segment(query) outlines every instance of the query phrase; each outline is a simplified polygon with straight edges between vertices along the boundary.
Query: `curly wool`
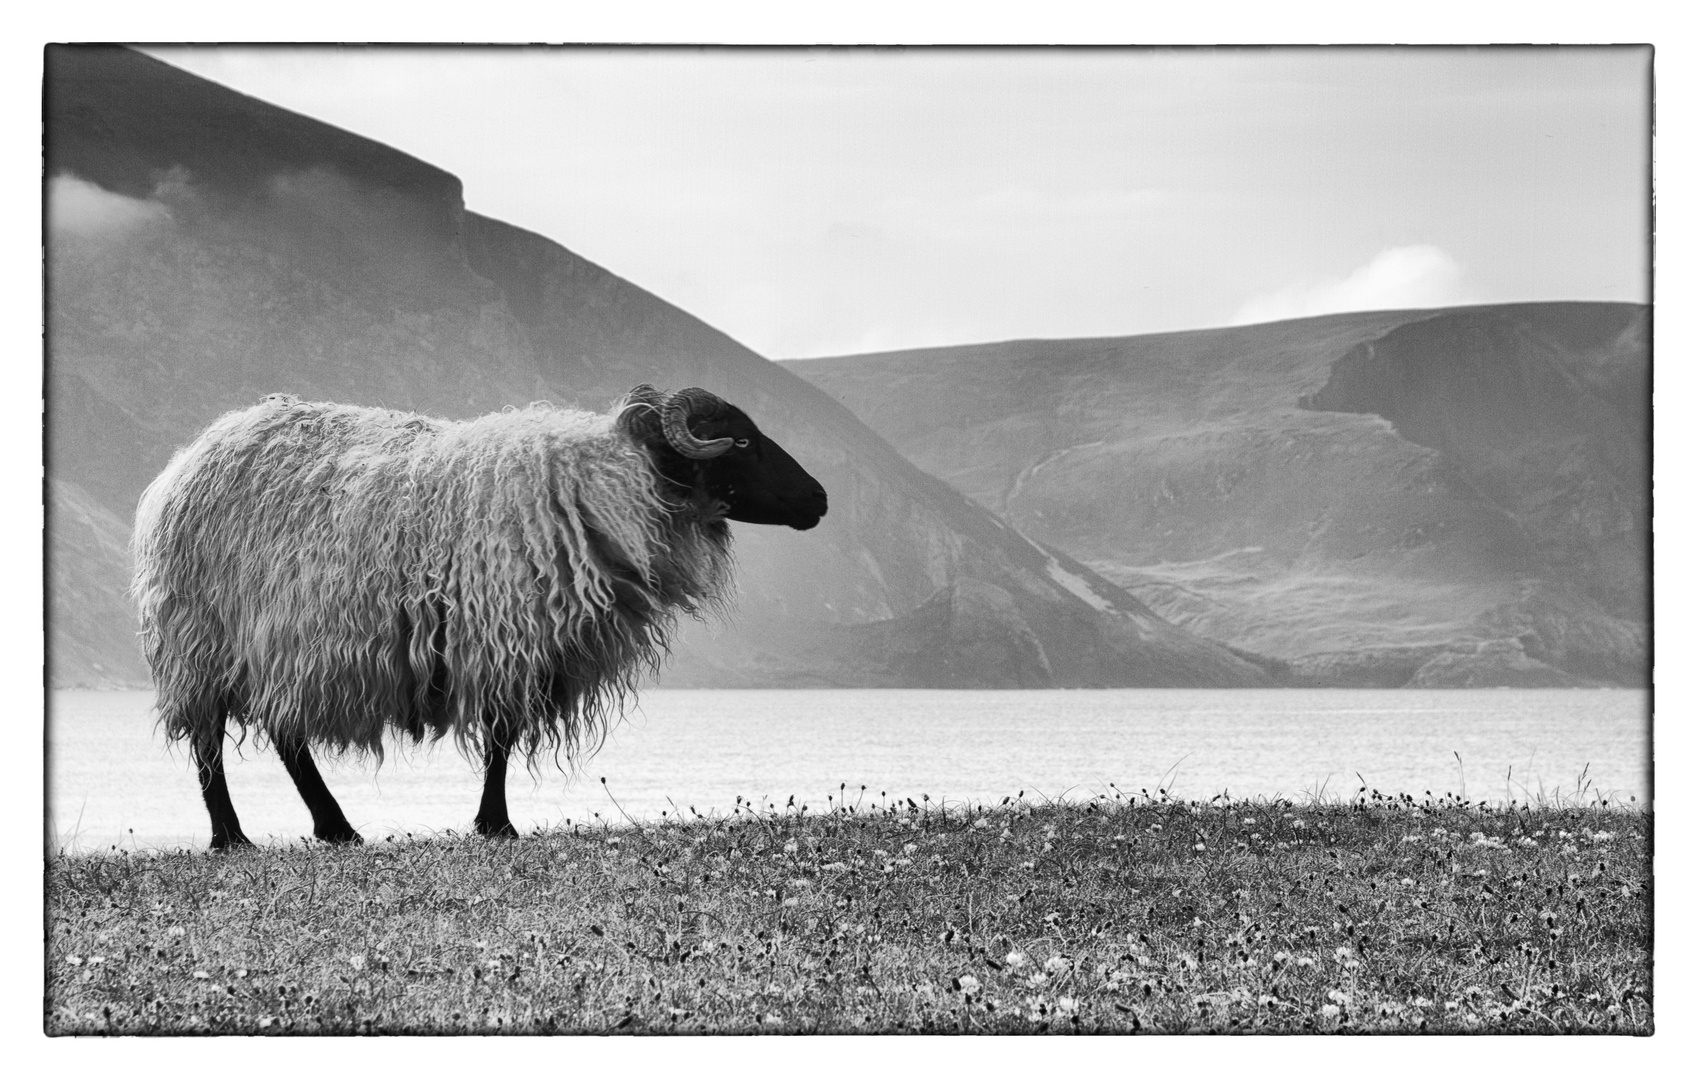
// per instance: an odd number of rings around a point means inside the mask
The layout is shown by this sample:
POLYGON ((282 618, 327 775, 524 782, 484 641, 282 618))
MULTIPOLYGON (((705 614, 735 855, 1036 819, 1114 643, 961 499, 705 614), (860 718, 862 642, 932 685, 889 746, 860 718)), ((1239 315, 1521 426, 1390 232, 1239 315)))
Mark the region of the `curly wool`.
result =
POLYGON ((729 533, 721 505, 664 482, 621 422, 624 411, 653 407, 633 400, 603 416, 538 404, 462 421, 274 396, 256 406, 224 415, 173 459, 140 500, 134 535, 135 579, 144 648, 155 675, 161 724, 173 739, 214 732, 226 716, 239 727, 324 747, 382 753, 383 732, 391 727, 417 740, 452 734, 464 752, 479 750, 492 724, 509 746, 533 761, 542 748, 571 750, 602 735, 641 675, 658 669, 680 612, 695 615, 722 605, 730 577, 729 533))

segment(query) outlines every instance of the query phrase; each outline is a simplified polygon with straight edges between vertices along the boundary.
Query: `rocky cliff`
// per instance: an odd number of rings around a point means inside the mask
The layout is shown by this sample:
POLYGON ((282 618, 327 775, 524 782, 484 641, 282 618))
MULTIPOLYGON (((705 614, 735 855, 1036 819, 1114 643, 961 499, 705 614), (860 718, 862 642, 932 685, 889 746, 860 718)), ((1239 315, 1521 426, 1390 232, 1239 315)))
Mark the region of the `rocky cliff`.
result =
POLYGON ((1114 339, 1018 342, 789 362, 785 365, 831 393, 912 459, 1040 542, 1068 552, 1178 625, 1278 663, 1283 681, 1343 686, 1640 685, 1647 684, 1649 312, 1638 304, 1552 303, 1337 315, 1264 325, 1114 339))

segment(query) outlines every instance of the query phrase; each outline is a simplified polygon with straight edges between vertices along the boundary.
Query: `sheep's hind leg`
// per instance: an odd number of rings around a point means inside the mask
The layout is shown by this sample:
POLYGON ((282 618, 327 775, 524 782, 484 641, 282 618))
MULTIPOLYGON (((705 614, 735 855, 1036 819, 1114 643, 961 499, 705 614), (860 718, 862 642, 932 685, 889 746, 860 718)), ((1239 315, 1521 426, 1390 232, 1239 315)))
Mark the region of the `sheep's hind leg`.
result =
POLYGON ((314 837, 330 843, 362 843, 363 839, 347 820, 338 803, 324 782, 304 740, 293 736, 275 738, 274 742, 285 767, 312 816, 314 837))
POLYGON ((485 780, 481 801, 474 823, 478 833, 486 837, 515 838, 519 835, 510 820, 506 801, 505 784, 509 747, 503 736, 498 735, 492 726, 485 740, 485 780))
POLYGON ((196 735, 192 743, 192 751, 205 804, 209 813, 212 837, 210 846, 212 850, 223 850, 233 846, 250 846, 251 842, 243 833, 231 799, 222 763, 225 726, 225 716, 221 711, 214 722, 196 735))

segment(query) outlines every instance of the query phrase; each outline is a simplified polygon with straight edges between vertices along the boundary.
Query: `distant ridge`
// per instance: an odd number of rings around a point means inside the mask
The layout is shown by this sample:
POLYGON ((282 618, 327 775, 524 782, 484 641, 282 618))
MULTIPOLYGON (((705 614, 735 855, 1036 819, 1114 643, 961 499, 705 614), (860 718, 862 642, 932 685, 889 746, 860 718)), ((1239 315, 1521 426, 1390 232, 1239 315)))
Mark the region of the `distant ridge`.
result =
POLYGON ((1649 309, 1635 304, 1556 302, 1338 314, 1247 326, 1112 338, 1013 341, 783 362, 848 406, 913 460, 1046 545, 1066 551, 1182 626, 1279 665, 1280 679, 1300 684, 1377 686, 1648 685, 1649 309))

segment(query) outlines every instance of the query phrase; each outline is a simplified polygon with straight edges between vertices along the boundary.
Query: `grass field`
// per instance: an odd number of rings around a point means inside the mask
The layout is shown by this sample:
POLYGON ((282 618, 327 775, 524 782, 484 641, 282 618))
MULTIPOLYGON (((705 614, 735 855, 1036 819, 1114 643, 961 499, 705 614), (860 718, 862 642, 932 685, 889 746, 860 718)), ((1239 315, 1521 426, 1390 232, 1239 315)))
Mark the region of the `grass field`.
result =
POLYGON ((541 833, 502 843, 451 835, 349 848, 303 845, 214 855, 198 852, 57 855, 47 861, 47 1033, 689 1032, 1652 1032, 1650 815, 1621 806, 1496 806, 1360 792, 1352 802, 1180 801, 1111 792, 1085 802, 986 805, 886 804, 870 793, 842 791, 826 811, 770 804, 725 816, 541 833))

